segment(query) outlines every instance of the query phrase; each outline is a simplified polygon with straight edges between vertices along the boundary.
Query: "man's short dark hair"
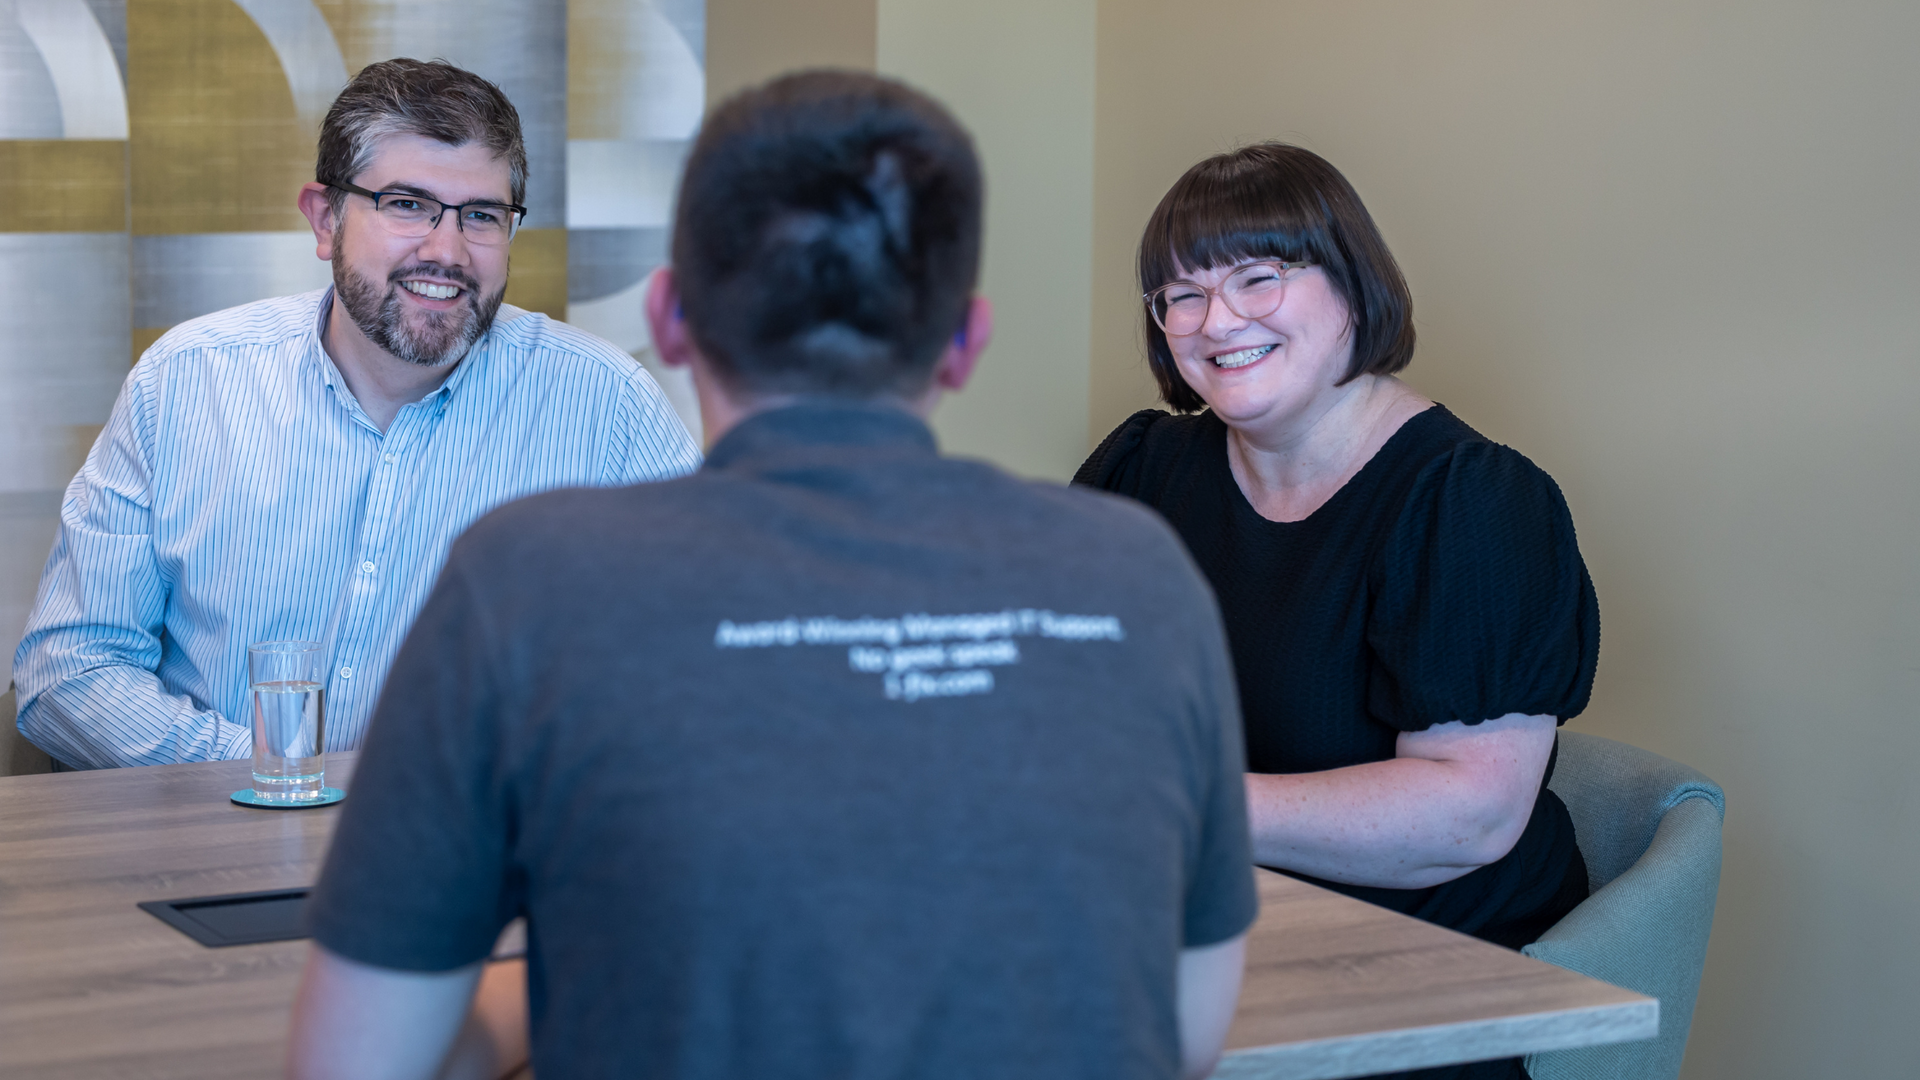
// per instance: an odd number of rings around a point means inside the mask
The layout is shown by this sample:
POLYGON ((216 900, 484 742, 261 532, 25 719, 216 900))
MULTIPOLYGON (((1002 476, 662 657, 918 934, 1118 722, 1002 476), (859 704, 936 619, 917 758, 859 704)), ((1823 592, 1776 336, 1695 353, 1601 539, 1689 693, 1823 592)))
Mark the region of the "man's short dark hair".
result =
MULTIPOLYGON (((1296 146, 1269 141, 1205 159, 1188 170, 1165 195, 1147 224, 1137 258, 1142 294, 1179 279, 1181 266, 1192 272, 1258 259, 1311 262, 1320 266, 1351 315, 1353 354, 1342 384, 1363 374, 1390 375, 1408 366, 1415 346, 1410 292, 1398 266, 1356 191, 1338 170, 1320 156, 1296 146)), ((1149 363, 1165 401, 1177 411, 1196 412, 1206 404, 1178 372, 1165 335, 1142 304, 1149 363)))
POLYGON ((690 336, 730 389, 750 393, 821 393, 855 397, 912 396, 925 389, 939 355, 961 327, 978 271, 983 181, 970 138, 949 113, 932 99, 897 82, 864 74, 820 71, 785 76, 729 99, 708 118, 691 153, 679 195, 671 255, 690 336))
MULTIPOLYGON (((322 123, 316 163, 316 181, 323 184, 350 182, 370 166, 381 140, 395 134, 416 135, 453 146, 478 142, 509 164, 511 203, 524 203, 527 172, 526 154, 518 112, 499 87, 478 75, 439 60, 432 61, 398 58, 372 64, 361 70, 337 96, 322 123)), ((328 192, 336 214, 346 194, 336 189, 328 192)))

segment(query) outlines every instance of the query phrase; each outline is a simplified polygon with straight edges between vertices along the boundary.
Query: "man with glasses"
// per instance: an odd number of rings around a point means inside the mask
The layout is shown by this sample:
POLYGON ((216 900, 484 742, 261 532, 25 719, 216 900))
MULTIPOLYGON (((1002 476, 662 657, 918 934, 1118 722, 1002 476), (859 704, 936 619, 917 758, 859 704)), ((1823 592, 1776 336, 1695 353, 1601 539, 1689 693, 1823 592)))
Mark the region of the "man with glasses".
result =
POLYGON ((15 664, 20 731, 59 761, 81 768, 247 757, 252 752, 245 647, 260 640, 317 640, 328 646, 325 748, 357 747, 389 664, 456 536, 491 508, 520 496, 557 487, 619 485, 680 475, 698 466, 698 451, 653 381, 624 351, 565 325, 503 305, 511 244, 524 216, 526 157, 516 110, 494 84, 446 63, 398 59, 368 66, 338 96, 322 126, 315 177, 297 196, 335 279, 332 289, 246 305, 176 326, 143 355, 63 504, 60 527, 15 664))

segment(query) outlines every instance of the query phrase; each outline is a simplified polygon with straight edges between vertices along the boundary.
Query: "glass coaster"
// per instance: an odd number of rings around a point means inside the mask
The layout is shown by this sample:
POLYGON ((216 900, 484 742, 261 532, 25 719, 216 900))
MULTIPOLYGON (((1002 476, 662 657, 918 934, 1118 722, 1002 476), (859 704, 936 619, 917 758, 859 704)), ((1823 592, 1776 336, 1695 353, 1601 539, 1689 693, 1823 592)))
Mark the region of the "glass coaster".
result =
POLYGON ((278 809, 303 809, 336 804, 344 799, 344 792, 340 789, 332 787, 322 787, 320 798, 304 802, 270 801, 258 798, 251 787, 233 792, 230 798, 233 803, 252 807, 278 809))

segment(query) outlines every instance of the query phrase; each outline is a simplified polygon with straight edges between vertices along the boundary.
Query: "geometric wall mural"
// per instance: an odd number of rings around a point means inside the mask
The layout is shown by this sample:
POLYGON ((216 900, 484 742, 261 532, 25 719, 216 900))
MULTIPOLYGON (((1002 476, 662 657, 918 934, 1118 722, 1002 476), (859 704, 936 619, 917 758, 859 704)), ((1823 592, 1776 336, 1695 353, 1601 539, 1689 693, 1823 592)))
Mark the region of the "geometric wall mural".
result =
POLYGON ((645 361, 695 436, 700 434, 697 404, 685 370, 665 370, 653 363, 639 295, 646 276, 665 261, 674 185, 705 108, 705 0, 572 0, 568 5, 565 190, 567 320, 614 342, 645 361))
POLYGON ((0 512, 0 646, 6 649, 6 673, 51 544, 60 495, 93 441, 127 372, 132 326, 127 65, 124 4, 60 0, 0 0, 0 512))
POLYGON ((652 363, 638 296, 646 275, 663 261, 674 182, 704 108, 704 0, 0 0, 0 482, 0 653, 7 671, 53 536, 60 496, 96 436, 132 360, 168 328, 184 320, 257 299, 325 286, 331 277, 294 202, 299 186, 312 178, 318 124, 353 71, 388 57, 443 58, 497 82, 520 112, 529 155, 528 216, 512 247, 508 302, 575 322, 646 361, 692 427, 698 422, 687 380, 652 363))

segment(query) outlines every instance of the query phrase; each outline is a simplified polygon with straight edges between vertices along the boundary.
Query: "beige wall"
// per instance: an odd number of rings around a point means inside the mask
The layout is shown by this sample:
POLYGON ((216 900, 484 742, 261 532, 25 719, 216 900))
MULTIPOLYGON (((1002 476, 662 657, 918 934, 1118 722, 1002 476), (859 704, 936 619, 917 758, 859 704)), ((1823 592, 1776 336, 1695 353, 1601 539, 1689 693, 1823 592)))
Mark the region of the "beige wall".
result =
POLYGON ((707 100, 710 108, 734 92, 786 71, 808 67, 838 67, 872 71, 875 64, 876 0, 708 0, 706 7, 706 52, 707 100))
MULTIPOLYGON (((1908 777, 1920 755, 1920 345, 1920 9, 1907 0, 1839 0, 1825 4, 1714 0, 1541 5, 1512 0, 1441 4, 1411 0, 1094 0, 1091 56, 1087 0, 1026 4, 874 0, 876 66, 941 94, 974 130, 989 168, 987 293, 1001 308, 1000 333, 975 390, 942 408, 942 441, 1037 475, 1063 476, 1094 439, 1153 396, 1139 359, 1131 260, 1140 225, 1165 187, 1196 158, 1255 138, 1289 138, 1329 156, 1360 188, 1411 278, 1422 344, 1409 381, 1546 467, 1566 489, 1602 599, 1604 638, 1599 685, 1577 729, 1626 739, 1702 768, 1728 787, 1727 861, 1714 939, 1686 1068, 1688 1080, 1912 1076, 1911 1017, 1920 1012, 1920 923, 1905 910, 1920 892, 1920 787, 1908 777)), ((716 36, 725 4, 788 7, 776 0, 714 0, 716 36)))
POLYGON ((878 68, 939 96, 971 130, 987 171, 986 237, 980 290, 996 307, 996 339, 966 391, 943 402, 933 421, 943 448, 951 453, 989 458, 1021 474, 1066 480, 1086 454, 1090 273, 1093 223, 1095 0, 973 0, 965 5, 921 0, 879 0, 878 68))
POLYGON ((989 458, 1021 474, 1065 480, 1078 465, 1086 450, 1094 118, 1095 0, 980 0, 964 5, 915 0, 709 0, 707 46, 709 101, 786 70, 817 65, 875 69, 936 94, 957 114, 976 139, 987 173, 987 233, 980 291, 995 303, 997 336, 966 392, 945 401, 932 421, 943 447, 950 453, 989 458))
POLYGON ((1251 138, 1288 138, 1330 157, 1360 188, 1412 282, 1421 344, 1409 381, 1547 468, 1567 491, 1601 598, 1604 648, 1593 707, 1574 727, 1635 742, 1699 767, 1728 788, 1727 859, 1713 943, 1686 1069, 1690 1080, 1802 1080, 1832 1076, 1913 1077, 1920 954, 1920 783, 1920 409, 1920 7, 1907 0, 1834 0, 1825 4, 1676 0, 1600 3, 1212 0, 1187 4, 1102 0, 1099 27, 1092 428, 1098 433, 1152 397, 1138 370, 1129 261, 1141 224, 1165 186, 1195 159, 1251 138))

